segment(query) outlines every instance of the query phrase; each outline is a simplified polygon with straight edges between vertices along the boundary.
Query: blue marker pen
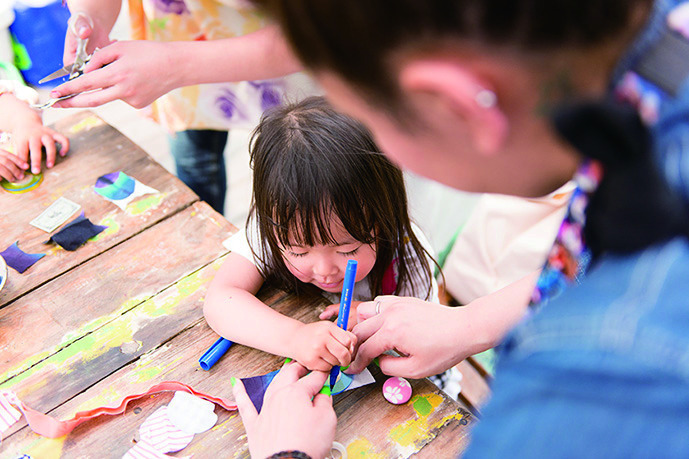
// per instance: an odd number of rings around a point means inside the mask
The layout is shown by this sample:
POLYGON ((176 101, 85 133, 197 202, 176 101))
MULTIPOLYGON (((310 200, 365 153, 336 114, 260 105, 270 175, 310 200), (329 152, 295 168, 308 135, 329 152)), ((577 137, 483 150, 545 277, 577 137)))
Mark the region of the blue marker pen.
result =
MULTIPOLYGON (((337 325, 344 330, 347 330, 350 309, 355 281, 357 266, 357 260, 349 260, 346 268, 341 296, 337 325)), ((331 369, 330 378, 330 383, 331 389, 335 383, 339 374, 340 368, 339 366, 335 366, 331 369)))
POLYGON ((208 371, 229 349, 232 346, 233 342, 221 337, 203 354, 199 360, 199 364, 203 370, 208 371))

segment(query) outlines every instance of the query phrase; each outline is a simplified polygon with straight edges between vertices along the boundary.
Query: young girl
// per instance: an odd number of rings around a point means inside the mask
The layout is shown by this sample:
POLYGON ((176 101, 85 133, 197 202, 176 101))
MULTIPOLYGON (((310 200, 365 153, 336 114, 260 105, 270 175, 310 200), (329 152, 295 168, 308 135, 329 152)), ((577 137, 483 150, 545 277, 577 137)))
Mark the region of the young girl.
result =
MULTIPOLYGON (((251 140, 251 160, 254 173, 253 202, 246 231, 231 238, 231 252, 211 284, 204 307, 204 314, 210 326, 223 337, 271 353, 292 358, 312 370, 327 370, 334 365, 349 365, 355 336, 327 320, 306 324, 277 312, 255 297, 265 281, 295 293, 314 291, 322 294, 332 302, 338 302, 348 259, 358 260, 358 267, 349 324, 354 327, 358 302, 370 300, 381 294, 412 296, 437 302, 437 288, 432 273, 428 244, 408 217, 406 192, 401 171, 382 155, 364 126, 352 119, 336 112, 322 98, 313 97, 296 104, 275 108, 264 115, 251 140)), ((337 315, 337 305, 332 304, 319 317, 325 319, 337 315)))

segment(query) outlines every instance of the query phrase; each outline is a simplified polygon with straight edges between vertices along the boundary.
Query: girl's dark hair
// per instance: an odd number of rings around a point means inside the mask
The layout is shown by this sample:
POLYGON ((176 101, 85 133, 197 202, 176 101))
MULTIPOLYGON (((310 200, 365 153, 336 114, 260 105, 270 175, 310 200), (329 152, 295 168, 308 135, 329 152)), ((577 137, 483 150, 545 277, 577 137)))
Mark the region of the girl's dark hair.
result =
POLYGON ((526 50, 542 50, 573 46, 586 46, 599 43, 620 33, 630 22, 631 16, 640 5, 648 6, 654 0, 383 0, 252 0, 276 19, 301 61, 311 69, 333 71, 366 94, 371 101, 381 106, 400 108, 399 92, 389 65, 396 52, 409 49, 431 49, 438 46, 439 41, 468 40, 483 44, 526 50))
POLYGON ((310 97, 298 103, 273 108, 264 114, 250 141, 251 164, 254 172, 252 203, 247 228, 258 227, 260 246, 251 249, 265 267, 263 277, 290 291, 304 290, 307 286, 296 279, 288 270, 280 253, 280 246, 330 244, 335 242, 329 223, 331 215, 338 217, 347 232, 358 241, 377 244, 376 262, 369 275, 372 297, 382 293, 383 275, 396 257, 398 271, 397 294, 403 284, 410 285, 415 296, 425 293, 427 299, 430 295, 432 271, 427 260, 427 254, 412 230, 407 208, 407 199, 402 172, 380 152, 368 130, 358 121, 335 111, 322 97, 310 97), (409 262, 417 257, 422 269, 412 268, 419 265, 409 262), (421 293, 422 286, 427 286, 427 291, 421 293))

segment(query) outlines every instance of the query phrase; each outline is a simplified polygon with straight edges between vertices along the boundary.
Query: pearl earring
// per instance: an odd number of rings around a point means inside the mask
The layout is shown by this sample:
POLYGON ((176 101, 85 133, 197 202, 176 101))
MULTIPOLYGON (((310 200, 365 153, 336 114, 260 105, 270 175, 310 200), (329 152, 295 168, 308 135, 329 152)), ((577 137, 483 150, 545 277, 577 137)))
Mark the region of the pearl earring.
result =
POLYGON ((487 89, 482 89, 477 92, 474 98, 477 104, 482 108, 487 109, 495 107, 497 103, 497 98, 496 94, 492 91, 487 89))

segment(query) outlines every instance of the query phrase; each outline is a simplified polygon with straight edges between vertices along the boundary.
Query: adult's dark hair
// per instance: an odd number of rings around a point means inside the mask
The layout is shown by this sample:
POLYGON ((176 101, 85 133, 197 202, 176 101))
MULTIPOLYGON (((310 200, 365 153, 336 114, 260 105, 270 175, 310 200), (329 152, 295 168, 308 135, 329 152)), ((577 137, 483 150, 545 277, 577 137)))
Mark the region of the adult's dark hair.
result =
POLYGON ((381 293, 384 274, 396 257, 398 275, 397 294, 403 285, 410 285, 416 297, 421 294, 430 297, 432 272, 427 259, 428 255, 413 232, 407 208, 407 199, 402 172, 380 152, 368 130, 360 122, 335 111, 322 97, 312 97, 295 104, 280 106, 266 112, 253 134, 250 144, 251 163, 254 173, 253 200, 247 227, 252 229, 255 218, 259 233, 257 239, 261 241, 260 247, 252 247, 252 251, 265 267, 263 277, 288 290, 299 291, 305 288, 288 270, 282 257, 280 247, 336 243, 330 226, 331 216, 338 217, 347 232, 358 241, 376 245, 376 262, 369 276, 372 297, 381 293))
POLYGON ((366 94, 374 104, 390 107, 400 106, 399 92, 389 65, 397 51, 433 49, 438 46, 438 40, 467 40, 482 44, 528 50, 541 50, 592 45, 616 36, 630 23, 631 16, 639 5, 651 5, 651 0, 348 0, 253 0, 277 20, 301 61, 311 69, 332 71, 366 94))

